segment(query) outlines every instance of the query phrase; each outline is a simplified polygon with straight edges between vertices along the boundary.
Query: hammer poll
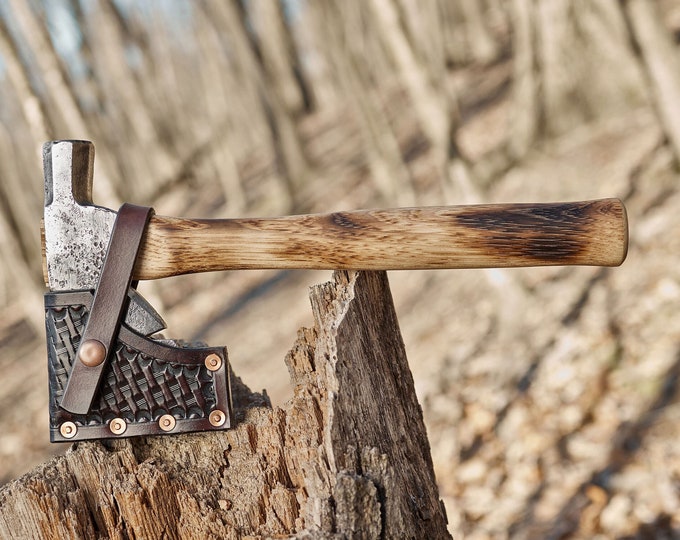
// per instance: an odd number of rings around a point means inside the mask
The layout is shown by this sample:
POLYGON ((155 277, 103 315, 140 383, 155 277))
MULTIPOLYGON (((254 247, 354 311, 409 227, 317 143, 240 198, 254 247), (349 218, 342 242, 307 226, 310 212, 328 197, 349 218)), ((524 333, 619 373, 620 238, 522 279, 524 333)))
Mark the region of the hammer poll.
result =
POLYGON ((89 141, 55 141, 44 144, 45 204, 42 241, 45 280, 49 288, 46 299, 50 386, 51 439, 55 441, 229 428, 231 416, 226 349, 193 349, 149 337, 165 327, 162 317, 134 290, 136 281, 200 272, 239 269, 320 269, 379 270, 514 267, 565 265, 618 266, 626 259, 628 240, 626 209, 618 198, 543 204, 493 204, 366 210, 270 218, 196 219, 156 216, 151 210, 124 204, 119 213, 92 203, 94 147, 89 141))

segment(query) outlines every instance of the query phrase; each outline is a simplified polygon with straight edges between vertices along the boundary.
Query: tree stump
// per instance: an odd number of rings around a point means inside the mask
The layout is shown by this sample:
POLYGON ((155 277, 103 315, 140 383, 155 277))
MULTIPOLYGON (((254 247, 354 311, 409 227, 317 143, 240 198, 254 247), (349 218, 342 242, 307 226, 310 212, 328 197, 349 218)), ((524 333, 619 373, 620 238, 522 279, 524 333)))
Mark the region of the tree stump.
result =
POLYGON ((3 538, 108 538, 112 539, 289 537, 321 539, 362 538, 450 538, 446 528, 446 514, 438 495, 421 409, 417 401, 385 272, 336 272, 333 281, 313 288, 310 294, 316 327, 302 330, 286 359, 295 389, 293 398, 282 408, 272 408, 265 394, 254 393, 233 376, 236 428, 221 432, 73 444, 66 454, 53 459, 0 490, 0 533, 3 538))

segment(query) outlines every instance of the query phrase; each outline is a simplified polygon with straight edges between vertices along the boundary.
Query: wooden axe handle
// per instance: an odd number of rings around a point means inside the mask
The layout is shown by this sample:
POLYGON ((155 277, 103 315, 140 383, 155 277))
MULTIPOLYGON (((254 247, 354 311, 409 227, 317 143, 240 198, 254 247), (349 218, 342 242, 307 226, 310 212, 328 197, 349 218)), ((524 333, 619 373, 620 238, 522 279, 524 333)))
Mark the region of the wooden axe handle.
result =
POLYGON ((359 270, 434 269, 563 265, 589 265, 616 266, 622 263, 627 253, 628 233, 625 207, 619 199, 603 199, 591 201, 548 204, 499 204, 371 210, 257 219, 189 219, 155 216, 151 219, 135 271, 135 279, 154 279, 189 273, 235 269, 355 269, 359 270))

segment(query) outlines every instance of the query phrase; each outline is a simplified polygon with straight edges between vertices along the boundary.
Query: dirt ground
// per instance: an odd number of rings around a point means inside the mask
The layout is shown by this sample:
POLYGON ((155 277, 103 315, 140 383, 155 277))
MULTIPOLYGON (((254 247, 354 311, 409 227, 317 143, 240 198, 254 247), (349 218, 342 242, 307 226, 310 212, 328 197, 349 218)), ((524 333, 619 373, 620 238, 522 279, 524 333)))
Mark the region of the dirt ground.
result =
MULTIPOLYGON (((428 428, 437 478, 454 538, 680 538, 680 449, 677 444, 680 415, 680 269, 676 263, 680 247, 680 180, 655 118, 645 109, 582 130, 542 146, 484 191, 484 202, 539 202, 621 196, 628 207, 631 249, 621 268, 552 268, 391 272, 390 279, 410 362, 428 428)), ((295 339, 297 327, 313 324, 306 287, 328 279, 331 272, 255 271, 172 278, 160 284, 143 284, 142 290, 161 310, 169 325, 167 335, 227 345, 234 370, 253 390, 265 389, 275 405, 284 403, 291 393, 283 357, 295 339)), ((66 448, 48 443, 46 365, 43 335, 9 305, 0 314, 0 431, 0 480, 5 483, 66 448)), ((348 164, 336 181, 309 198, 314 212, 364 206, 369 201, 359 173, 348 164)), ((472 117, 464 127, 460 140, 472 150, 494 143, 493 127, 504 122, 508 107, 500 103, 472 117)), ((321 161, 325 140, 338 134, 310 127, 321 161)), ((426 184, 428 164, 415 155, 408 166, 426 184)), ((154 205, 160 214, 173 214, 177 210, 171 193, 154 205)), ((358 150, 349 132, 344 140, 345 163, 352 164, 358 150)), ((425 190, 420 204, 441 204, 435 193, 425 190)), ((197 193, 194 208, 204 203, 197 193)))

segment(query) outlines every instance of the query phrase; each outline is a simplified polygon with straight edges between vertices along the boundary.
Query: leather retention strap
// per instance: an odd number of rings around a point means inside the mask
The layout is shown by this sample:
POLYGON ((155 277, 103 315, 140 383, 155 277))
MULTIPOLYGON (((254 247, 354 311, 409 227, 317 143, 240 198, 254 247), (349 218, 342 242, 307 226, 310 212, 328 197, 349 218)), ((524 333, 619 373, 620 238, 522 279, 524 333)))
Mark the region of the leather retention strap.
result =
POLYGON ((67 411, 76 414, 86 414, 91 406, 118 332, 127 306, 127 295, 132 279, 133 270, 148 221, 153 214, 153 209, 124 203, 118 212, 88 319, 60 406, 67 411), (104 359, 99 365, 89 366, 79 360, 82 345, 93 340, 104 346, 104 359))

